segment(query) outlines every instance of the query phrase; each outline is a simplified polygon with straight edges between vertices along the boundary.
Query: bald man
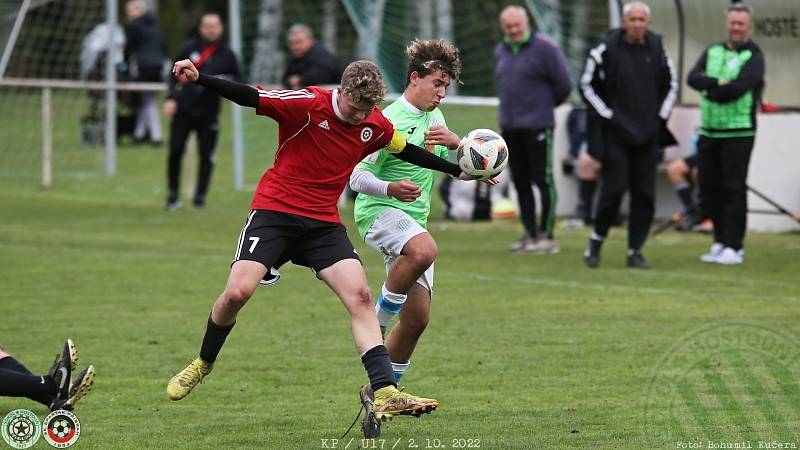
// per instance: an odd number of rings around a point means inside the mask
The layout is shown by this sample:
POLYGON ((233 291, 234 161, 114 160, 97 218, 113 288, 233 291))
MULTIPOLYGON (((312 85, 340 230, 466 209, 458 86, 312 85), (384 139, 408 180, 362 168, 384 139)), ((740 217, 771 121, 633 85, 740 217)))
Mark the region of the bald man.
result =
POLYGON ((555 220, 556 194, 552 173, 552 132, 555 121, 553 111, 556 106, 566 100, 571 90, 571 82, 565 57, 555 44, 540 34, 531 30, 526 10, 519 6, 508 6, 500 13, 500 23, 504 38, 495 49, 495 78, 500 101, 499 112, 499 122, 503 136, 509 147, 509 164, 520 207, 520 218, 524 227, 524 235, 508 249, 513 252, 552 254, 559 251, 553 235, 555 220), (532 184, 536 185, 541 197, 541 220, 538 227, 532 184))
POLYGON ((631 2, 623 7, 623 27, 609 31, 599 45, 590 51, 580 85, 582 93, 589 107, 589 121, 600 126, 600 142, 590 143, 590 154, 599 155, 591 147, 602 147, 602 187, 593 231, 584 255, 586 266, 595 269, 599 264, 602 245, 617 214, 624 194, 630 190, 627 267, 645 269, 650 267, 642 252, 654 214, 655 202, 655 174, 659 159, 657 146, 676 99, 677 85, 674 67, 659 35, 648 30, 651 22, 650 8, 642 2, 631 2))
POLYGON ((307 86, 322 85, 331 85, 338 84, 341 77, 341 68, 335 56, 328 51, 324 46, 315 40, 312 30, 308 26, 299 23, 291 26, 287 33, 287 45, 291 53, 291 57, 287 64, 282 80, 284 87, 291 89, 299 89, 307 86))

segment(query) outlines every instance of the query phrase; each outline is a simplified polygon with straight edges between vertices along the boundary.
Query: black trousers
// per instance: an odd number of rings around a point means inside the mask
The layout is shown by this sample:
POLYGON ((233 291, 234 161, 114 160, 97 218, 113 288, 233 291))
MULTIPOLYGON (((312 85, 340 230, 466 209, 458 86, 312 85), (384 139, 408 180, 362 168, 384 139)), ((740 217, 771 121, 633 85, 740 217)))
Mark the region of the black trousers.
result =
POLYGON ((658 157, 655 141, 641 146, 626 145, 619 141, 613 133, 607 133, 605 150, 602 162, 602 187, 595 222, 595 233, 603 237, 607 236, 610 227, 618 214, 621 201, 626 191, 630 191, 630 213, 628 225, 628 249, 640 250, 646 241, 654 215, 655 193, 655 179, 658 157))
POLYGON ((511 170, 513 183, 517 193, 520 210, 520 217, 526 232, 530 237, 537 238, 540 232, 552 240, 555 221, 557 194, 553 180, 552 145, 552 127, 541 129, 521 129, 503 130, 503 137, 509 149, 509 165, 511 170), (536 226, 536 209, 532 183, 534 183, 539 191, 542 204, 541 209, 541 222, 539 227, 536 226))
POLYGON ((195 200, 202 202, 207 194, 215 159, 215 153, 218 134, 218 126, 217 117, 199 117, 177 114, 172 118, 170 133, 168 164, 168 194, 171 200, 178 199, 182 160, 185 150, 186 142, 191 131, 195 131, 197 139, 199 156, 200 156, 196 188, 194 196, 195 200))
POLYGON ((737 250, 742 248, 746 230, 747 212, 747 178, 750 158, 754 142, 754 137, 723 138, 712 138, 701 136, 698 141, 697 147, 700 188, 703 196, 703 204, 714 225, 714 241, 737 250))

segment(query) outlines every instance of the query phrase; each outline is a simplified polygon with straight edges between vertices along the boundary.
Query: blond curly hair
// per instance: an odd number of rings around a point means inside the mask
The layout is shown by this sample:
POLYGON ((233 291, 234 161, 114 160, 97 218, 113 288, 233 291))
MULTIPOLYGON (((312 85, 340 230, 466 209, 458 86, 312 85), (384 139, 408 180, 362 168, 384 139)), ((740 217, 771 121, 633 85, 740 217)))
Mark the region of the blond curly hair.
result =
POLYGON ((409 60, 406 81, 407 86, 410 82, 411 73, 416 71, 420 77, 424 77, 438 70, 442 70, 446 74, 453 80, 461 84, 460 77, 461 69, 460 52, 454 45, 444 40, 438 40, 432 39, 428 40, 414 39, 406 49, 406 54, 409 60))
POLYGON ((350 63, 343 72, 340 85, 343 93, 348 97, 350 101, 357 105, 366 106, 378 106, 383 101, 387 91, 382 75, 377 65, 370 61, 364 60, 361 60, 350 63))

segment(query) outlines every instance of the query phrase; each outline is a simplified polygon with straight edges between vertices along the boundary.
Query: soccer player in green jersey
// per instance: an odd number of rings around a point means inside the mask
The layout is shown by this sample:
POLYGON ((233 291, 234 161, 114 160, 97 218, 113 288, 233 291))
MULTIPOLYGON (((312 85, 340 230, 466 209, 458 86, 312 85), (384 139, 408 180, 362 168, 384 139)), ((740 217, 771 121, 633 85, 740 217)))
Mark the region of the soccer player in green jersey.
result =
MULTIPOLYGON (((395 316, 399 314, 399 322, 390 331, 385 344, 389 352, 396 381, 400 380, 410 364, 410 358, 421 335, 427 326, 433 285, 433 264, 437 254, 437 245, 426 229, 432 189, 436 174, 432 171, 409 164, 391 155, 385 148, 370 155, 357 165, 350 178, 350 187, 358 193, 354 208, 355 219, 360 235, 368 245, 383 254, 388 275, 377 301, 376 314, 383 331, 395 316)), ((460 137, 446 128, 446 123, 438 106, 452 80, 458 81, 461 67, 458 48, 442 40, 414 40, 406 50, 409 62, 404 94, 382 112, 392 121, 396 130, 405 134, 407 141, 426 148, 442 158, 448 158, 448 150, 456 150, 460 145, 460 137)), ((364 430, 366 437, 375 437, 379 431, 371 435, 368 431, 370 416, 369 409, 364 430)), ((362 391, 362 402, 369 404, 368 384, 362 391)))

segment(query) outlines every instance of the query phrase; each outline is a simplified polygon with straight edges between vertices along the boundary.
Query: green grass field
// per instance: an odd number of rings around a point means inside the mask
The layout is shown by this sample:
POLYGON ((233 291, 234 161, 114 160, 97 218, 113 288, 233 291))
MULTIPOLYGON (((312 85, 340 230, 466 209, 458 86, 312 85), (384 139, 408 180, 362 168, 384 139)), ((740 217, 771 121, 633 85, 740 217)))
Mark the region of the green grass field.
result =
MULTIPOLYGON (((800 383, 798 235, 748 235, 746 264, 738 267, 704 266, 696 257, 708 248, 708 236, 667 232, 650 241, 645 251, 655 269, 635 272, 624 268, 624 231, 614 228, 600 270, 586 270, 580 258, 588 231, 558 231, 562 253, 551 256, 509 254, 505 248, 521 232, 517 223, 454 224, 442 221, 438 202, 429 228, 440 247, 431 321, 403 383, 411 392, 439 399, 441 409, 420 419, 398 418, 384 428, 383 441, 362 442, 356 430, 336 447, 373 448, 554 448, 679 448, 683 445, 746 442, 758 449, 759 441, 800 443, 800 383)), ((260 289, 241 314, 212 375, 186 400, 174 403, 165 399, 165 383, 197 353, 211 303, 224 285, 237 236, 247 212, 250 193, 232 190, 228 138, 225 134, 207 210, 162 211, 165 150, 122 146, 117 177, 104 177, 93 162, 89 171, 56 173, 54 189, 42 190, 34 177, 3 176, 0 187, 0 344, 35 371, 45 372, 65 337, 76 340, 82 363, 94 363, 99 371, 94 389, 75 410, 83 426, 77 448, 322 448, 345 431, 358 409, 357 391, 366 378, 350 337, 348 316, 333 294, 305 268, 284 266, 279 286, 260 289)), ((269 121, 248 119, 248 182, 253 183, 271 158, 275 132, 269 121)), ((495 126, 491 108, 451 108, 445 111, 452 128, 461 133, 479 126, 495 126)), ((375 293, 384 279, 381 257, 358 240, 350 208, 342 211, 375 293)), ((96 152, 76 145, 74 123, 61 117, 56 152, 96 152)), ((43 419, 46 409, 26 399, 1 398, 0 415, 17 408, 31 409, 43 419)), ((9 161, 10 148, 2 146, 0 160, 9 161)), ((50 448, 41 440, 35 448, 50 448)))

